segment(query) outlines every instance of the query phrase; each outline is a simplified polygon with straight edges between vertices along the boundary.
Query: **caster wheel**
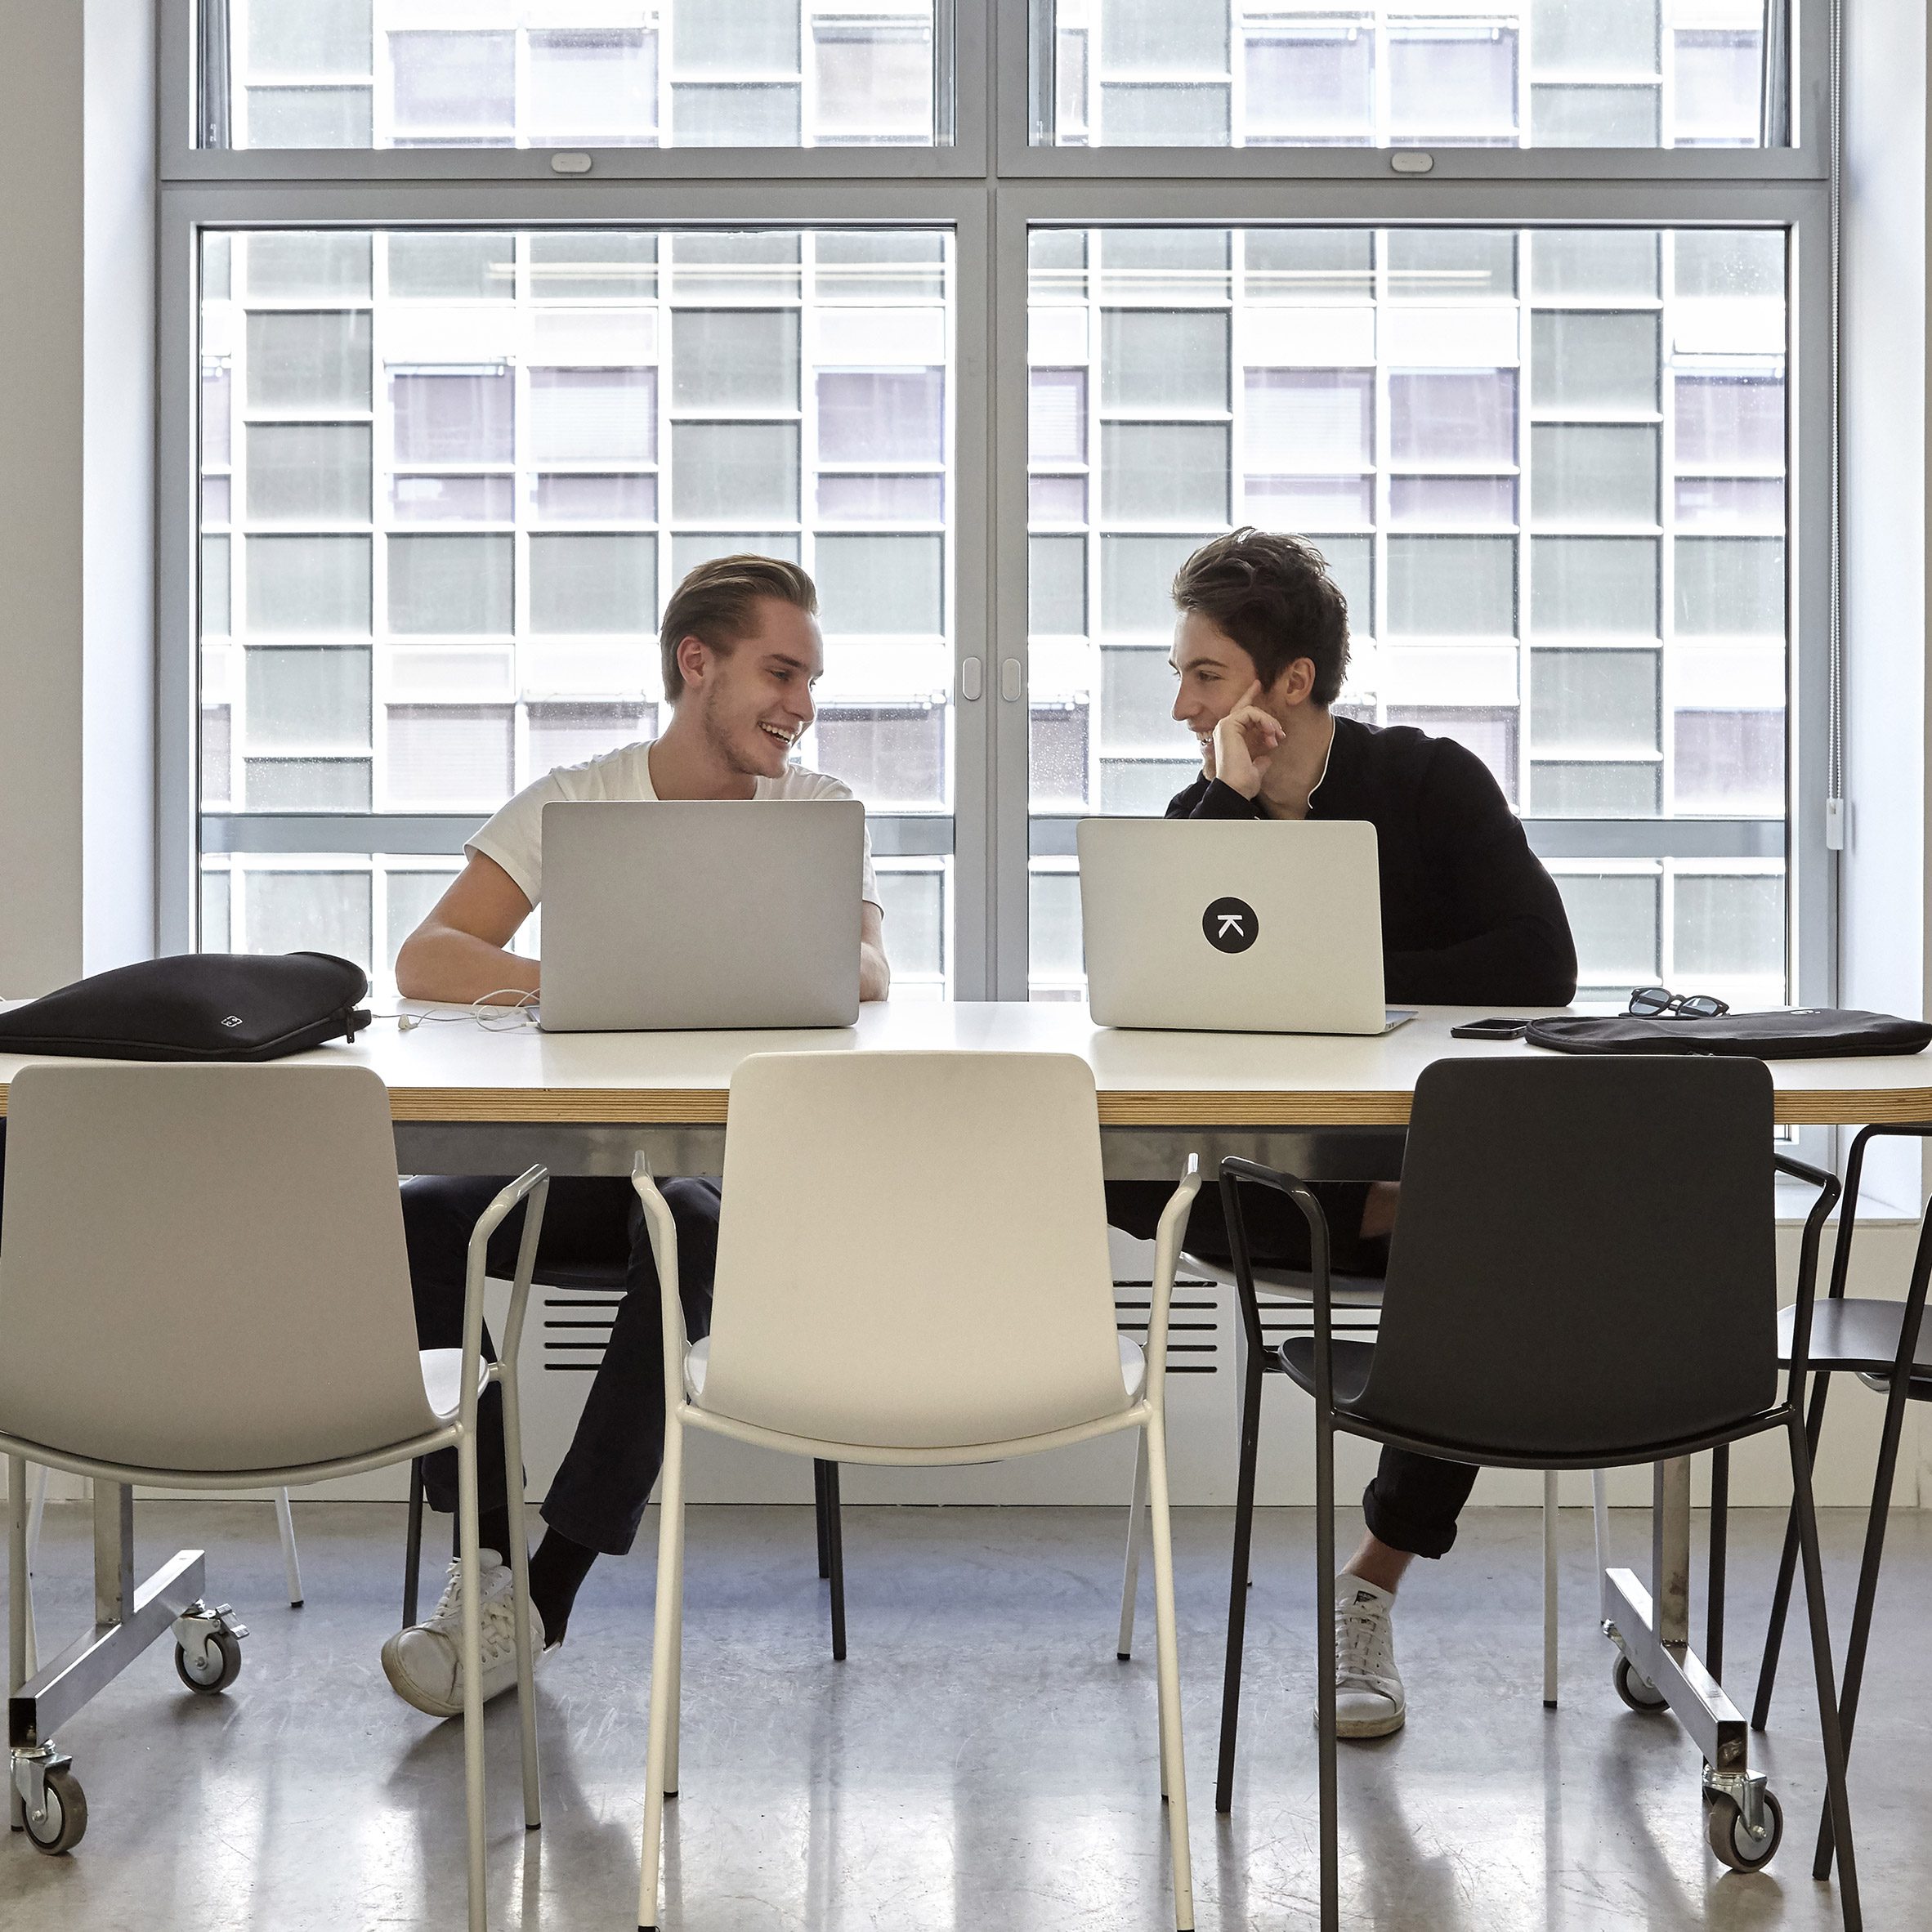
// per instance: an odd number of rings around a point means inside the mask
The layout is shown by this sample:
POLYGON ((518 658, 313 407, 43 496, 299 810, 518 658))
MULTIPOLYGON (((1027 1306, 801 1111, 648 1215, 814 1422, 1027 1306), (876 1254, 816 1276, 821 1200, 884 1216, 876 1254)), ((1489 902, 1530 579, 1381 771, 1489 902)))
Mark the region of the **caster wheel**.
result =
POLYGON ((46 1810, 38 1822, 29 1813, 25 1818, 25 1831, 37 1849, 50 1856, 66 1854, 83 1838, 87 1822, 87 1802, 83 1787, 69 1769, 50 1770, 45 1779, 46 1810))
POLYGON ((1714 1794, 1706 1800, 1706 1841, 1719 1862, 1733 1871, 1747 1872, 1761 1869, 1774 1856, 1782 1839, 1782 1811, 1774 1795, 1768 1790, 1764 1793, 1764 1831, 1755 1836, 1747 1829, 1737 1802, 1727 1794, 1714 1794))
POLYGON ((1612 1684, 1620 1699, 1632 1710, 1645 1715, 1654 1715, 1668 1710, 1667 1700, 1636 1672, 1627 1657, 1620 1656, 1613 1666, 1612 1684))
POLYGON ((175 1668, 183 1684, 199 1695, 214 1695, 225 1691, 239 1676, 242 1660, 239 1640, 232 1632, 221 1629, 215 1631, 199 1657, 192 1658, 178 1642, 174 1649, 175 1668))

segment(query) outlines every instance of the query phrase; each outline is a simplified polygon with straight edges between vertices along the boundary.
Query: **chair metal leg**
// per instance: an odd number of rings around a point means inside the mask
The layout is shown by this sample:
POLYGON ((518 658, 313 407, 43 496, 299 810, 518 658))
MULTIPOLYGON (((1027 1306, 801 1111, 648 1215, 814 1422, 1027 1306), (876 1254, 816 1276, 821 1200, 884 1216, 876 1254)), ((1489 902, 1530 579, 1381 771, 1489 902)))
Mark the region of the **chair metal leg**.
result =
POLYGON ((534 1657, 532 1653, 524 1468, 521 1440, 520 1403, 513 1362, 503 1373, 500 1384, 503 1407, 507 1504, 511 1530, 509 1558, 512 1580, 513 1617, 525 1830, 540 1829, 540 1778, 534 1689, 534 1657))
POLYGON ((1118 1661, 1130 1661, 1138 1584, 1146 1539, 1148 1488, 1148 1449, 1145 1430, 1138 1433, 1124 1568, 1120 1615, 1116 1650, 1118 1661))
MULTIPOLYGON (((1890 1386, 1839 1703, 1839 1716, 1844 1754, 1849 1759, 1861 1689, 1880 1568, 1889 1519, 1890 1499, 1909 1388, 1909 1377, 1894 1375, 1890 1386)), ((1821 1818, 1816 1857, 1819 1865, 1828 1872, 1832 1851, 1831 1822, 1828 1811, 1821 1818)))
POLYGON ((637 1924, 641 1932, 655 1932, 660 1923, 659 1898, 662 1849, 662 1831, 673 1696, 673 1652, 681 1631, 675 1598, 681 1584, 680 1550, 682 1507, 682 1480, 683 1429, 674 1415, 668 1421, 660 1496, 660 1532, 646 1773, 646 1800, 643 1827, 637 1924))
MULTIPOLYGON (((10 1702, 27 1680, 29 1672, 28 1660, 29 1595, 28 1466, 22 1458, 10 1456, 7 1460, 9 1537, 9 1626, 7 1693, 10 1702)), ((10 1766, 7 1778, 10 1828, 17 1831, 25 1828, 25 1801, 10 1766)))
POLYGON ((1165 1440, 1161 1415, 1156 1407, 1147 1426, 1152 1541, 1153 1547, 1158 1661, 1158 1694, 1163 1789, 1168 1805, 1175 1922, 1179 1932, 1192 1932, 1195 1922, 1187 1800, 1165 1440))
POLYGON ((844 1661, 847 1655, 844 1578, 839 1465, 829 1461, 825 1465, 825 1518, 830 1602, 832 1653, 834 1661, 844 1661))
POLYGON ((1713 1451, 1711 1491, 1709 1568, 1706 1598, 1706 1634, 1704 1664, 1712 1679, 1722 1681, 1728 1550, 1728 1501, 1729 1466, 1729 1444, 1713 1451))
POLYGON ((279 1533, 284 1566, 286 1589, 291 1608, 302 1607, 304 1598, 288 1490, 285 1487, 276 1489, 275 1499, 279 1533))
POLYGON ((1317 1640, 1316 1649, 1318 1767, 1320 1922, 1322 1932, 1339 1932, 1339 1840, 1335 1691, 1334 1503, 1334 1429, 1329 1415, 1317 1412, 1316 1440, 1316 1566, 1317 1640))
MULTIPOLYGON (((1799 1531, 1796 1500, 1788 1517, 1751 1720, 1751 1729, 1761 1733, 1766 1727, 1798 1557, 1799 1531)), ((1805 1428, 1808 1465, 1815 1460, 1831 1378, 1827 1372, 1814 1371, 1812 1391, 1805 1428)))
POLYGON ((425 1497, 423 1463, 421 1457, 412 1460, 407 1523, 402 1617, 403 1628, 413 1626, 418 1620, 419 1575, 425 1497))
POLYGON ((1263 1373, 1259 1361, 1250 1360, 1245 1375, 1224 1662, 1223 1685, 1215 1798, 1216 1813, 1224 1814, 1231 1810, 1237 1741, 1246 1602, 1250 1568, 1252 1523, 1257 1469, 1263 1373))
POLYGON ((1544 1472, 1542 1516, 1544 1571, 1544 1635, 1543 1702, 1545 1708, 1556 1708, 1559 1697, 1559 1594, 1557 1534, 1559 1501, 1557 1471, 1544 1472))
POLYGON ((1611 1547, 1607 1472, 1601 1469, 1591 1470, 1593 1527, 1597 1572, 1599 1576, 1608 1568, 1611 1547))
POLYGON ((470 1932, 488 1932, 485 1849, 485 1772, 481 1645, 480 1538, 476 1438, 467 1433, 457 1442, 459 1485, 458 1527, 461 1559, 461 1649, 463 1675, 463 1715, 467 1833, 468 1922, 470 1932))
POLYGON ((1821 1845, 1813 1870, 1814 1879, 1828 1877, 1833 1840, 1838 1854, 1841 1914, 1845 1932, 1862 1932, 1863 1923, 1845 1779, 1845 1749, 1835 1687, 1809 1456, 1802 1427, 1794 1414, 1788 1430, 1794 1481, 1794 1506, 1797 1518, 1828 1792, 1827 1809, 1832 1840, 1821 1845))
POLYGON ((829 1579, 830 1573, 830 1558, 826 1478, 826 1474, 830 1465, 823 1459, 814 1459, 815 1517, 818 1552, 818 1573, 821 1580, 829 1579))
POLYGON ((32 1465, 34 1472, 27 1503, 25 1559, 21 1572, 25 1598, 26 1638, 25 1673, 31 1677, 38 1669, 37 1625, 32 1593, 32 1575, 37 1565, 39 1542, 44 1517, 51 1470, 45 1465, 32 1465))

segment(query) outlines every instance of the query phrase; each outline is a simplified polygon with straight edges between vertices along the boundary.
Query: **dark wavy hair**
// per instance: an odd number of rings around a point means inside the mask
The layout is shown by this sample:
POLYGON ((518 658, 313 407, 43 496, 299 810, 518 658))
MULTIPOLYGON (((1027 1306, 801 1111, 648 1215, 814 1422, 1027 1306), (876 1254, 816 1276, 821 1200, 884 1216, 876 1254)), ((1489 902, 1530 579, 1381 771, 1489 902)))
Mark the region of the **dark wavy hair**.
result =
POLYGON ((1305 539, 1244 526, 1203 545, 1187 560, 1175 576, 1171 593, 1178 609, 1200 613, 1249 653, 1265 690, 1295 660, 1306 657, 1313 665, 1313 701, 1326 707, 1339 696, 1349 659, 1347 601, 1330 575, 1322 554, 1305 539))

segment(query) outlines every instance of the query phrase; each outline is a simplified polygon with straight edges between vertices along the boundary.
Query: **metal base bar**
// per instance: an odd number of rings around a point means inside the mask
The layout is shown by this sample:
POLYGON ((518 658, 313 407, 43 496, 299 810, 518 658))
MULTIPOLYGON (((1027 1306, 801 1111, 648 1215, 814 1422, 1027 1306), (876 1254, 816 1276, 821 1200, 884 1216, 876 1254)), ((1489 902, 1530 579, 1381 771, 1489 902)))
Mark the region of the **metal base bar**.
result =
POLYGON ((1639 1674, 1660 1693, 1710 1766, 1720 1773, 1740 1773, 1746 1769, 1746 1728, 1744 1717, 1687 1644, 1664 1642, 1653 1625, 1651 1595, 1630 1570, 1619 1568, 1606 1571, 1603 1582, 1607 1631, 1639 1674))
POLYGON ((60 1725, 81 1710, 153 1643, 170 1632, 175 1621, 202 1600, 204 1594, 204 1555, 200 1550, 180 1551, 135 1590, 131 1613, 101 1623, 45 1667, 8 1700, 9 1745, 13 1751, 34 1749, 49 1739, 60 1725))

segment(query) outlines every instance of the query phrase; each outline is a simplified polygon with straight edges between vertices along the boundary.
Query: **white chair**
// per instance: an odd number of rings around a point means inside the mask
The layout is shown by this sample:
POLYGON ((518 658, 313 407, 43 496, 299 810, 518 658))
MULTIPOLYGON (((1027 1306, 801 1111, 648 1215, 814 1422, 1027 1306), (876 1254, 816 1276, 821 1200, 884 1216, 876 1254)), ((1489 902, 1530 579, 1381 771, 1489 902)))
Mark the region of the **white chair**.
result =
MULTIPOLYGON (((7 1182, 0 1250, 0 1451, 11 1460, 10 1656, 13 1817, 44 1849, 67 1850, 85 1823, 85 1798, 51 1733, 154 1639, 173 1631, 177 1669, 192 1689, 224 1689, 239 1667, 238 1630, 202 1600, 202 1553, 181 1552, 137 1590, 133 1582, 131 1486, 275 1489, 381 1467, 449 1446, 458 1452, 464 1579, 477 1574, 476 1401, 491 1378, 503 1386, 526 1827, 539 1826, 539 1790, 522 1532, 520 1438, 514 1362, 548 1182, 534 1166, 494 1199, 472 1234, 463 1348, 420 1352, 414 1323, 387 1093, 373 1072, 349 1065, 119 1065, 72 1061, 32 1065, 16 1076, 9 1095, 7 1182), (27 1461, 95 1478, 96 1621, 92 1633, 26 1679, 27 1461), (490 1232, 525 1196, 529 1201, 501 1363, 481 1359, 484 1259, 490 1232)), ((466 1588, 462 1608, 470 1928, 486 1926, 479 1599, 466 1588)))
POLYGON ((1162 1395, 1169 1305, 1187 1213, 1200 1183, 1193 1161, 1161 1220, 1147 1350, 1118 1335, 1108 1255, 1095 1088, 1086 1063, 1069 1055, 852 1053, 754 1055, 732 1076, 711 1335, 692 1348, 682 1328, 673 1219, 641 1157, 636 1177, 663 1288, 667 1407, 638 1925, 658 1928, 663 1804, 678 1789, 682 1581, 684 1430, 691 1427, 812 1459, 911 1467, 982 1463, 1139 1429, 1151 1503, 1156 1608, 1160 1752, 1169 1817, 1176 1924, 1193 1927, 1162 1395))

